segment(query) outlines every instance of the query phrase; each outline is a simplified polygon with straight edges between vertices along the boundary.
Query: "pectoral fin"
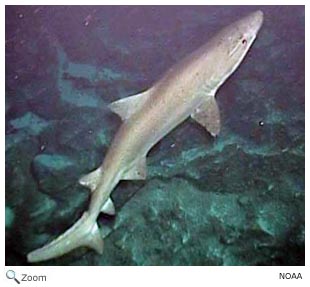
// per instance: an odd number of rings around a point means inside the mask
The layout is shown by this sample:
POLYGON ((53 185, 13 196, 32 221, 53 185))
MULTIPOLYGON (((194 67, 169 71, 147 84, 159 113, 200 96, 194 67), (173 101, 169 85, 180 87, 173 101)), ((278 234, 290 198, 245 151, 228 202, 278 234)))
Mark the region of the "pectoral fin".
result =
POLYGON ((151 94, 149 89, 147 91, 128 97, 118 100, 109 104, 109 108, 114 112, 120 116, 124 121, 128 119, 133 114, 139 110, 147 100, 151 94))
POLYGON ((135 162, 135 163, 124 175, 122 179, 127 180, 143 180, 145 179, 147 174, 146 169, 146 157, 144 156, 140 158, 135 162))
POLYGON ((192 118, 209 131, 212 136, 216 136, 219 134, 220 130, 220 116, 219 109, 214 96, 207 96, 205 100, 191 115, 192 118))

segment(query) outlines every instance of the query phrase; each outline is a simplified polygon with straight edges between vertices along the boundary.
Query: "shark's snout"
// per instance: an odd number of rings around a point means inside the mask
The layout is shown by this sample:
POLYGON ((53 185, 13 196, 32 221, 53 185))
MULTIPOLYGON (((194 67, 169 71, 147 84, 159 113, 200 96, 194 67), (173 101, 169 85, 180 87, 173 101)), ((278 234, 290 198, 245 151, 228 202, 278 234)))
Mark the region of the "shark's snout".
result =
POLYGON ((257 34, 260 29, 263 23, 264 17, 264 15, 262 11, 261 10, 257 10, 259 11, 256 11, 251 14, 250 13, 250 17, 252 20, 252 26, 254 29, 257 34))

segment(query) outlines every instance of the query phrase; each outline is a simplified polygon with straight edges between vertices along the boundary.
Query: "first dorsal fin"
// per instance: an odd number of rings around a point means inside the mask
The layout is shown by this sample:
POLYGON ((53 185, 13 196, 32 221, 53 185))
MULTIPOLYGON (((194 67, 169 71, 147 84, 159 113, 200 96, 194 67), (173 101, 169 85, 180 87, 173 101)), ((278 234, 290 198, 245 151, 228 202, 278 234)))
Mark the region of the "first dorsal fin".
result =
POLYGON ((131 96, 118 100, 109 104, 109 108, 114 112, 120 116, 124 121, 128 119, 129 117, 140 109, 150 96, 150 90, 147 90, 147 91, 131 96))

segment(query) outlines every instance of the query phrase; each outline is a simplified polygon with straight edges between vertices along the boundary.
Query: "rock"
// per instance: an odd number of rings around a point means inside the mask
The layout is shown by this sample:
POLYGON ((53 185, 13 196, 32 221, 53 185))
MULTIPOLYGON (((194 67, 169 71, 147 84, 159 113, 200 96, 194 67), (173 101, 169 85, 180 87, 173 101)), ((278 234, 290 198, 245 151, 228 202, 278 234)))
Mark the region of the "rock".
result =
POLYGON ((34 158, 33 163, 33 170, 34 176, 38 183, 40 189, 49 194, 56 196, 58 192, 66 188, 72 184, 73 180, 77 177, 75 163, 72 159, 67 156, 58 154, 39 154, 34 158))
POLYGON ((14 134, 10 134, 6 135, 5 148, 6 151, 13 147, 15 147, 22 144, 29 136, 27 132, 25 131, 21 131, 14 134))
POLYGON ((102 106, 103 102, 96 95, 95 91, 93 90, 77 90, 73 88, 70 82, 66 81, 62 81, 59 85, 59 87, 61 94, 61 99, 67 103, 68 103, 76 107, 98 107, 102 106))
POLYGON ((10 121, 10 123, 13 127, 13 128, 21 130, 26 130, 28 134, 33 135, 35 136, 39 134, 45 129, 49 126, 48 122, 32 113, 33 112, 27 112, 25 115, 20 118, 15 119, 10 121))
POLYGON ((5 145, 6 151, 12 148, 17 148, 30 140, 35 141, 37 136, 38 136, 43 132, 50 126, 49 122, 41 118, 35 114, 31 112, 27 112, 24 116, 14 119, 9 122, 10 126, 10 130, 6 136, 6 141, 5 145))
MULTIPOLYGON (((134 261, 130 264, 139 265, 183 265, 186 261, 186 265, 209 265, 213 262, 220 261, 220 254, 215 250, 224 250, 220 236, 232 236, 230 230, 232 228, 241 231, 244 225, 245 219, 244 211, 238 206, 236 195, 220 195, 208 193, 203 193, 184 180, 174 179, 166 183, 156 180, 151 181, 139 191, 135 195, 122 209, 116 218, 113 231, 105 240, 107 248, 107 255, 101 259, 101 264, 117 264, 114 258, 109 257, 110 252, 124 254, 126 262, 134 261), (193 245, 199 246, 199 256, 193 248, 193 245), (206 243, 214 242, 211 245, 206 243)), ((235 232, 234 237, 239 237, 239 233, 235 232)))
POLYGON ((36 191, 37 187, 31 173, 31 162, 33 158, 38 151, 38 144, 36 138, 32 136, 27 135, 23 133, 24 136, 20 142, 16 141, 16 137, 18 138, 19 133, 10 135, 11 143, 8 147, 6 151, 6 159, 5 163, 6 173, 6 204, 15 208, 22 207, 24 203, 27 199, 30 192, 36 191))
POLYGON ((103 68, 102 70, 98 72, 98 80, 113 81, 118 80, 124 77, 123 76, 121 73, 120 73, 110 68, 103 68))
POLYGON ((15 216, 14 212, 11 208, 6 206, 5 209, 5 226, 6 228, 10 228, 12 225, 14 221, 15 216))
POLYGON ((33 226, 36 230, 40 230, 40 226, 44 226, 45 223, 51 219, 53 215, 57 210, 57 202, 49 196, 43 193, 39 192, 33 192, 32 195, 33 197, 30 204, 26 207, 28 208, 27 217, 29 221, 31 226, 33 226))
POLYGON ((93 150, 97 148, 102 151, 106 145, 110 142, 110 130, 116 123, 111 123, 111 125, 107 125, 108 121, 105 116, 104 112, 96 109, 88 108, 79 108, 67 115, 65 119, 57 124, 55 133, 57 134, 57 141, 60 146, 64 148, 69 148, 79 152, 84 152, 91 149, 93 150), (106 123, 104 125, 102 121, 106 119, 106 123))
POLYGON ((276 238, 285 240, 285 239, 290 231, 291 230, 296 227, 297 223, 297 219, 294 215, 295 211, 292 209, 288 209, 287 206, 280 201, 273 201, 271 202, 264 203, 261 207, 257 206, 257 223, 262 230, 266 233, 276 238))

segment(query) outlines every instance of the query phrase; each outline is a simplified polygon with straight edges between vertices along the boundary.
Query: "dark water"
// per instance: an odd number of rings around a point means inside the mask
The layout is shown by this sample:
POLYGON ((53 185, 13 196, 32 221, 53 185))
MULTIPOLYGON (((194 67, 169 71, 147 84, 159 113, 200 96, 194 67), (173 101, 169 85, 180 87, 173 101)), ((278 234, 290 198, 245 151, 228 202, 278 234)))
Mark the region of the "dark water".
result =
POLYGON ((262 7, 248 6, 118 7, 6 6, 6 265, 26 265, 26 254, 60 234, 75 221, 88 206, 90 192, 77 184, 78 178, 100 164, 120 123, 119 118, 106 108, 108 103, 146 89, 173 64, 208 40, 222 27, 257 9, 261 9, 265 15, 265 21, 257 39, 242 65, 218 92, 217 97, 221 112, 222 132, 215 140, 191 119, 182 124, 156 145, 147 158, 148 177, 146 181, 122 182, 112 193, 117 213, 115 217, 100 216, 98 221, 105 239, 105 250, 101 256, 90 250, 81 248, 63 257, 41 263, 45 265, 304 265, 304 135, 305 131, 304 84, 304 6, 274 6, 262 7))

